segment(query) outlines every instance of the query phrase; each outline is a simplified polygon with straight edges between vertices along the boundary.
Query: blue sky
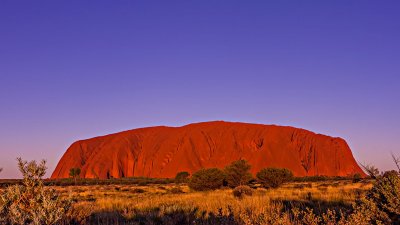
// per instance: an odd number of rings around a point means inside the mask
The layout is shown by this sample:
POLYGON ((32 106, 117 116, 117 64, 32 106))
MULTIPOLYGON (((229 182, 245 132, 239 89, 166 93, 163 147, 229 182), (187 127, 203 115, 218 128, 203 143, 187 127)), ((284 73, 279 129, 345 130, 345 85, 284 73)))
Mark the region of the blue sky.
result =
POLYGON ((18 177, 15 158, 21 156, 27 160, 47 158, 50 174, 67 147, 76 140, 144 126, 163 125, 177 126, 200 121, 220 120, 296 126, 316 132, 346 138, 357 160, 364 163, 372 163, 384 170, 393 168, 390 152, 400 155, 399 87, 400 83, 400 3, 396 1, 336 1, 105 1, 1 1, 0 9, 0 149, 4 156, 0 158, 0 167, 4 168, 0 178, 18 177))

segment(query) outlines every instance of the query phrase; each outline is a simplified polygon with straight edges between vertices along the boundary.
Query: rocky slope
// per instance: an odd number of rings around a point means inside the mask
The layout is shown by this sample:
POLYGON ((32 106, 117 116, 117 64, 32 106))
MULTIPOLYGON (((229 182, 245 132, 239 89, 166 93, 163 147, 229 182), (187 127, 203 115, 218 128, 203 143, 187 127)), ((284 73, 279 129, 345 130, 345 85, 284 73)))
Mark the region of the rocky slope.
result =
POLYGON ((345 176, 357 173, 364 174, 357 164, 347 143, 342 138, 335 138, 292 127, 241 123, 223 122, 218 121, 193 124, 180 127, 153 127, 136 129, 75 142, 68 149, 59 162, 51 178, 68 178, 70 168, 77 167, 82 168, 81 177, 90 178, 113 178, 140 176, 155 177, 174 177, 178 171, 194 172, 201 168, 217 167, 222 168, 233 161, 240 159, 247 159, 252 166, 251 170, 254 174, 262 168, 271 167, 288 168, 297 176, 325 175, 330 176, 345 176))

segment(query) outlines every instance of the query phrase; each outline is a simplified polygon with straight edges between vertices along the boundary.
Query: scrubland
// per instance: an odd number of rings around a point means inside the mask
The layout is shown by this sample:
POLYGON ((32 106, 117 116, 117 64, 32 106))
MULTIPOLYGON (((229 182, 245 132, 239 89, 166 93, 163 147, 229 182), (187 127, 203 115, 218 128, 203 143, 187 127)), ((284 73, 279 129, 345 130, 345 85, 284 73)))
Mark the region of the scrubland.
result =
POLYGON ((328 217, 327 212, 331 213, 335 212, 335 218, 340 217, 340 214, 348 214, 356 200, 361 198, 372 186, 372 181, 366 180, 354 183, 350 179, 341 181, 303 182, 292 182, 275 189, 266 189, 254 186, 252 195, 241 198, 234 197, 230 188, 221 189, 212 191, 200 192, 191 191, 186 185, 166 184, 153 184, 145 186, 133 185, 101 185, 79 186, 61 186, 53 187, 61 194, 62 198, 68 198, 73 200, 72 208, 65 223, 89 224, 316 224, 321 223, 322 216, 328 217))
POLYGON ((174 179, 147 178, 138 177, 134 178, 101 180, 83 179, 43 180, 46 169, 45 160, 39 163, 35 161, 27 162, 18 157, 18 165, 24 179, 0 182, 0 224, 141 224, 231 224, 235 225, 300 224, 320 225, 325 224, 334 225, 400 224, 400 173, 396 171, 387 171, 381 174, 375 167, 365 167, 369 175, 369 180, 357 175, 350 177, 295 177, 286 169, 271 168, 260 171, 254 180, 249 173, 249 165, 243 160, 235 161, 222 171, 216 168, 202 169, 195 173, 189 178, 187 173, 178 173, 174 179))

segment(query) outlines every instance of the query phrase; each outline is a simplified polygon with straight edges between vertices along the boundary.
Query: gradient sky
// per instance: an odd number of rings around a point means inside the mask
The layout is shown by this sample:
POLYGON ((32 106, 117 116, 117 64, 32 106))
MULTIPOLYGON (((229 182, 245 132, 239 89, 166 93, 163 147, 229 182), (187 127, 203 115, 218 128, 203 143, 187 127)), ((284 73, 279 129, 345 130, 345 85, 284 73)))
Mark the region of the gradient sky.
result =
POLYGON ((145 126, 162 125, 177 126, 199 121, 220 120, 295 126, 333 136, 340 136, 347 140, 357 161, 373 164, 384 170, 394 168, 390 153, 400 154, 400 90, 400 1, 319 1, 122 1, 35 1, 3 0, 0 4, 0 166, 4 168, 0 178, 14 178, 19 176, 14 158, 20 156, 28 160, 48 159, 49 176, 68 146, 77 140, 145 126))

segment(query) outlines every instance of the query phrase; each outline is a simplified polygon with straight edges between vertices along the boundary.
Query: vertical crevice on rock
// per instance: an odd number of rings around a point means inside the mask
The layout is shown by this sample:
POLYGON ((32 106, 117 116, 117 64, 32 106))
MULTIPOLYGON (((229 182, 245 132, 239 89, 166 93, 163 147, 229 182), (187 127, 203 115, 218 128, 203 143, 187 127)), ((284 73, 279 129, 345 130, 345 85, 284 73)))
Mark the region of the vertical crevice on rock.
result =
POLYGON ((81 160, 80 165, 82 168, 85 164, 87 159, 86 160, 86 155, 83 148, 82 144, 81 143, 79 144, 80 150, 80 158, 81 160))

